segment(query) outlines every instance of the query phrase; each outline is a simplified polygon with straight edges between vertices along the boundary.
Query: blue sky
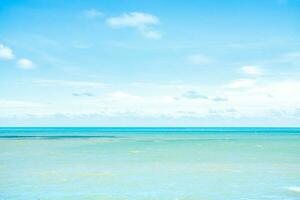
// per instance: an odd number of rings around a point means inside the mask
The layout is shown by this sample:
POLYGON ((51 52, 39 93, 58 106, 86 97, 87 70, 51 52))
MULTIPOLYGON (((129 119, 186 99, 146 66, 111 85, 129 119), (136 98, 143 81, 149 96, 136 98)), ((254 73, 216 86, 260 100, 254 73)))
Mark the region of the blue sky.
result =
POLYGON ((262 0, 242 1, 238 0, 182 1, 105 1, 13 0, 0 0, 0 126, 7 126, 300 126, 300 0, 262 0))

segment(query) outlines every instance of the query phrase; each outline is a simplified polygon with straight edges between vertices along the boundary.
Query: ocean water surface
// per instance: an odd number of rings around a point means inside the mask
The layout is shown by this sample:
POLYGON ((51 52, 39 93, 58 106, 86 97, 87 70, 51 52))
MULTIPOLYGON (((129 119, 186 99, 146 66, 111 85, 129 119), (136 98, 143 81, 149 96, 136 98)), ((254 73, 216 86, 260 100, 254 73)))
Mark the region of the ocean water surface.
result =
POLYGON ((300 128, 0 128, 0 200, 295 200, 300 199, 300 128))

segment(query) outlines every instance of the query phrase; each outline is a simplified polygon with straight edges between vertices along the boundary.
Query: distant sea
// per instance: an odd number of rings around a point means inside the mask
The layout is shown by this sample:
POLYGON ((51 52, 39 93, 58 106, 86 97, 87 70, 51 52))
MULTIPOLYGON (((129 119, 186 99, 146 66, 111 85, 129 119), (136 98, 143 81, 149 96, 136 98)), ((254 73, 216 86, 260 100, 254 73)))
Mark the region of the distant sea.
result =
POLYGON ((0 128, 0 200, 300 200, 300 128, 134 128, 0 128))

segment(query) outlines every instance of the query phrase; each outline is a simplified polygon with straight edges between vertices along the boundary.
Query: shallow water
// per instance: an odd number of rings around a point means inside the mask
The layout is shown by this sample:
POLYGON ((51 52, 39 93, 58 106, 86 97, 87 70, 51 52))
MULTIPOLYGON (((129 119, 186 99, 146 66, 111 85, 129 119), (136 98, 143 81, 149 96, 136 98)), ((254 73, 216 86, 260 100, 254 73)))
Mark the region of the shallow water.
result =
POLYGON ((300 193, 296 191, 300 186, 300 129, 291 128, 147 128, 0 128, 0 199, 7 200, 66 200, 89 199, 100 200, 111 199, 140 200, 233 200, 293 200, 300 199, 300 193))

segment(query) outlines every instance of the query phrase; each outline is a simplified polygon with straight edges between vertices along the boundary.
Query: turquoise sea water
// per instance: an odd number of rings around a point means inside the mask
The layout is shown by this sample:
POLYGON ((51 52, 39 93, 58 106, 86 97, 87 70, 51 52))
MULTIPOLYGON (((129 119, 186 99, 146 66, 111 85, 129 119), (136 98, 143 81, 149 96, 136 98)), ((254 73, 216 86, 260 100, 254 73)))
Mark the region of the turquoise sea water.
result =
POLYGON ((148 200, 293 200, 300 199, 300 128, 0 128, 0 200, 148 200))

